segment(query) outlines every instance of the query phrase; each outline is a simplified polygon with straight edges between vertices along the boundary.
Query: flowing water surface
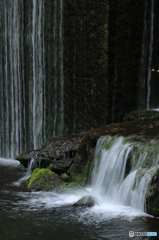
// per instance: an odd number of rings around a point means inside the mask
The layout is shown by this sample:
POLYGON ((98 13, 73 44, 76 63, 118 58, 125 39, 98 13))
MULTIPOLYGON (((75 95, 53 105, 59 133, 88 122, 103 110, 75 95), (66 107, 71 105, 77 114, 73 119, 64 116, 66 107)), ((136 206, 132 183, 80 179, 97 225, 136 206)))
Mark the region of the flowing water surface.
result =
MULTIPOLYGON (((71 205, 83 196, 89 195, 90 189, 65 192, 60 194, 52 192, 23 192, 23 190, 17 187, 15 183, 24 176, 22 174, 17 172, 15 168, 19 162, 0 159, 0 240, 9 240, 13 239, 20 240, 27 240, 31 239, 46 240, 53 239, 62 240, 69 239, 73 240, 80 239, 78 240, 93 239, 95 240, 100 239, 129 239, 129 231, 158 231, 159 227, 159 222, 158 220, 147 215, 128 206, 116 205, 103 199, 100 200, 100 203, 91 208, 83 207, 75 207, 71 205)), ((137 239, 151 239, 148 237, 140 237, 137 239)))

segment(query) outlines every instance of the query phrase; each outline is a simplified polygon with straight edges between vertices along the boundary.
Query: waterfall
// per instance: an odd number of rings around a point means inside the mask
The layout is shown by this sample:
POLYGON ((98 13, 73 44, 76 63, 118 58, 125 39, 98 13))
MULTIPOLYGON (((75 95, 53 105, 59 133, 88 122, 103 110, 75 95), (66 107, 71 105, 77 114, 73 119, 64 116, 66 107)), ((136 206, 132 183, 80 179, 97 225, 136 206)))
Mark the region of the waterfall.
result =
POLYGON ((25 123, 25 109, 22 108, 22 103, 25 94, 23 86, 24 81, 23 70, 23 59, 20 52, 23 51, 23 39, 21 35, 21 31, 23 30, 23 21, 21 21, 23 14, 19 9, 24 7, 21 1, 16 0, 14 1, 4 1, 4 6, 3 4, 4 11, 1 15, 1 50, 0 48, 1 53, 0 57, 2 66, 0 90, 1 111, 0 126, 1 142, 0 151, 0 155, 7 158, 11 157, 12 158, 24 147, 25 149, 25 145, 22 140, 23 130, 25 123))
POLYGON ((151 99, 152 95, 151 86, 152 88, 152 83, 151 78, 152 78, 151 74, 152 64, 153 55, 154 35, 154 0, 151 1, 151 7, 150 11, 148 6, 149 2, 145 0, 144 5, 144 11, 143 32, 142 45, 141 60, 141 64, 139 82, 139 109, 149 109, 152 107, 152 103, 151 99))
POLYGON ((31 159, 30 164, 29 162, 27 170, 24 176, 17 181, 18 182, 13 183, 13 185, 18 186, 25 182, 31 177, 32 171, 34 169, 38 166, 36 166, 36 161, 33 159, 31 159))
POLYGON ((91 194, 95 197, 101 197, 102 201, 110 202, 118 205, 129 206, 133 208, 142 212, 146 211, 145 206, 145 198, 146 192, 152 177, 158 169, 159 165, 159 155, 157 152, 156 157, 153 148, 151 154, 148 146, 136 143, 131 139, 127 139, 123 137, 112 137, 108 136, 99 139, 96 149, 94 162, 93 169, 91 176, 91 182, 92 189, 91 194), (153 157, 156 159, 149 161, 153 157))
POLYGON ((46 9, 48 6, 45 0, 32 0, 25 3, 21 0, 0 1, 1 6, 0 15, 0 59, 1 67, 0 75, 1 79, 0 84, 0 110, 1 114, 0 119, 0 157, 13 158, 25 149, 38 149, 46 139, 58 135, 62 135, 64 127, 64 84, 63 61, 63 0, 59 1, 55 0, 54 3, 48 3, 54 8, 49 8, 50 13, 46 9), (48 62, 47 55, 48 53, 50 57, 48 62))
POLYGON ((45 112, 43 108, 43 97, 44 99, 43 91, 43 87, 45 83, 44 68, 44 60, 43 56, 44 52, 44 48, 43 35, 44 33, 42 16, 44 15, 43 2, 44 1, 35 0, 33 1, 32 18, 32 43, 33 73, 33 105, 32 109, 33 113, 33 123, 32 127, 33 129, 34 149, 36 149, 40 146, 43 141, 43 133, 42 129, 43 121, 43 111, 45 115, 45 112))

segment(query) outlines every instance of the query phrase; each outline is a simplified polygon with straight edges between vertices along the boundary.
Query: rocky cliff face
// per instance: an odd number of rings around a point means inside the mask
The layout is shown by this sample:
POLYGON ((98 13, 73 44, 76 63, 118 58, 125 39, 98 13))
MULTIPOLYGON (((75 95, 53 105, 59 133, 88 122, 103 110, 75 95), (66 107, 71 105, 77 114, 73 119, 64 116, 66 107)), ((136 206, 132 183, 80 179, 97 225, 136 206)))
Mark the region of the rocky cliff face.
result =
POLYGON ((109 44, 108 42, 109 50, 109 54, 108 77, 109 81, 108 86, 108 94, 109 122, 118 121, 122 119, 124 113, 137 109, 138 103, 138 89, 139 81, 140 65, 141 57, 142 37, 143 33, 144 5, 144 1, 133 1, 133 5, 131 1, 110 1, 109 6, 109 44))
POLYGON ((106 122, 107 112, 107 51, 106 47, 107 43, 107 32, 106 32, 108 13, 108 1, 100 1, 82 0, 80 1, 70 0, 64 2, 64 64, 65 86, 64 98, 65 112, 65 133, 78 132, 99 126, 100 126, 106 122))
POLYGON ((159 4, 157 0, 149 1, 141 1, 137 0, 132 2, 123 0, 124 1, 110 1, 109 6, 109 49, 108 80, 109 78, 108 87, 108 104, 109 122, 116 122, 121 120, 124 114, 137 109, 146 109, 157 108, 159 104, 158 94, 156 92, 159 86, 158 83, 158 73, 150 70, 154 69, 158 69, 158 61, 159 57, 158 52, 158 14, 159 4))

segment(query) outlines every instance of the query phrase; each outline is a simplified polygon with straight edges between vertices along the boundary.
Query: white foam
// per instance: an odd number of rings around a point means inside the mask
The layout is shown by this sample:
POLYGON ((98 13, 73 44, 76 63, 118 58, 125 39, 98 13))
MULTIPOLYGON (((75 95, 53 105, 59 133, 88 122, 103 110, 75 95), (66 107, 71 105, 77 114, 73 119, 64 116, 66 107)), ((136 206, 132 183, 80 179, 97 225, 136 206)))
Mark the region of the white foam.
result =
POLYGON ((21 163, 19 161, 11 159, 0 158, 0 166, 5 166, 16 167, 21 163))

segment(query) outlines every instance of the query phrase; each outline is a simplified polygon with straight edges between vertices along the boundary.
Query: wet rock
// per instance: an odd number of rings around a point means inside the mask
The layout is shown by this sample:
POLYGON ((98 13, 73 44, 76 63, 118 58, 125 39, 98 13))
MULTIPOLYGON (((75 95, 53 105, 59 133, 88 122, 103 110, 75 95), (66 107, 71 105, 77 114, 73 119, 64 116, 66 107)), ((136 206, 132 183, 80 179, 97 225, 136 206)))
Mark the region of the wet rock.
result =
POLYGON ((70 176, 66 173, 62 173, 60 176, 60 177, 63 181, 68 182, 70 181, 70 176))
POLYGON ((90 196, 85 196, 83 197, 79 200, 72 206, 74 206, 79 207, 77 206, 91 207, 95 205, 96 204, 96 200, 92 197, 90 196))
POLYGON ((152 178, 151 183, 149 185, 146 195, 146 209, 147 213, 157 217, 159 217, 159 169, 158 169, 152 178))
MULTIPOLYGON (((37 150, 26 151, 17 156, 16 157, 17 161, 18 159, 24 167, 28 167, 28 164, 31 160, 32 159, 36 160, 37 164, 37 167, 47 168, 49 165, 55 161, 58 161, 64 159, 70 159, 74 158, 77 150, 79 146, 81 139, 80 140, 80 135, 68 135, 66 136, 56 137, 48 141, 44 144, 42 144, 42 148, 41 148, 37 150)), ((67 170, 65 170, 61 172, 65 172, 67 170)))
POLYGON ((98 136, 92 136, 88 134, 84 134, 81 139, 81 142, 76 154, 74 161, 69 170, 72 181, 79 183, 80 185, 84 187, 88 182, 91 165, 94 157, 95 149, 98 138, 98 136))
POLYGON ((33 172, 33 173, 30 179, 28 186, 28 190, 41 191, 52 191, 52 190, 56 191, 60 190, 60 187, 62 183, 62 181, 58 175, 52 172, 48 169, 42 169, 36 168, 33 172))
POLYGON ((22 164, 19 164, 17 168, 18 171, 21 172, 26 172, 27 171, 27 167, 26 169, 22 164))
POLYGON ((137 110, 139 111, 134 111, 127 114, 125 116, 123 120, 123 121, 127 122, 125 121, 138 121, 146 119, 150 119, 159 118, 159 112, 154 110, 137 110))
POLYGON ((67 172, 67 171, 70 167, 73 161, 73 159, 62 159, 64 160, 55 161, 57 162, 53 163, 51 170, 52 171, 59 174, 67 172))

